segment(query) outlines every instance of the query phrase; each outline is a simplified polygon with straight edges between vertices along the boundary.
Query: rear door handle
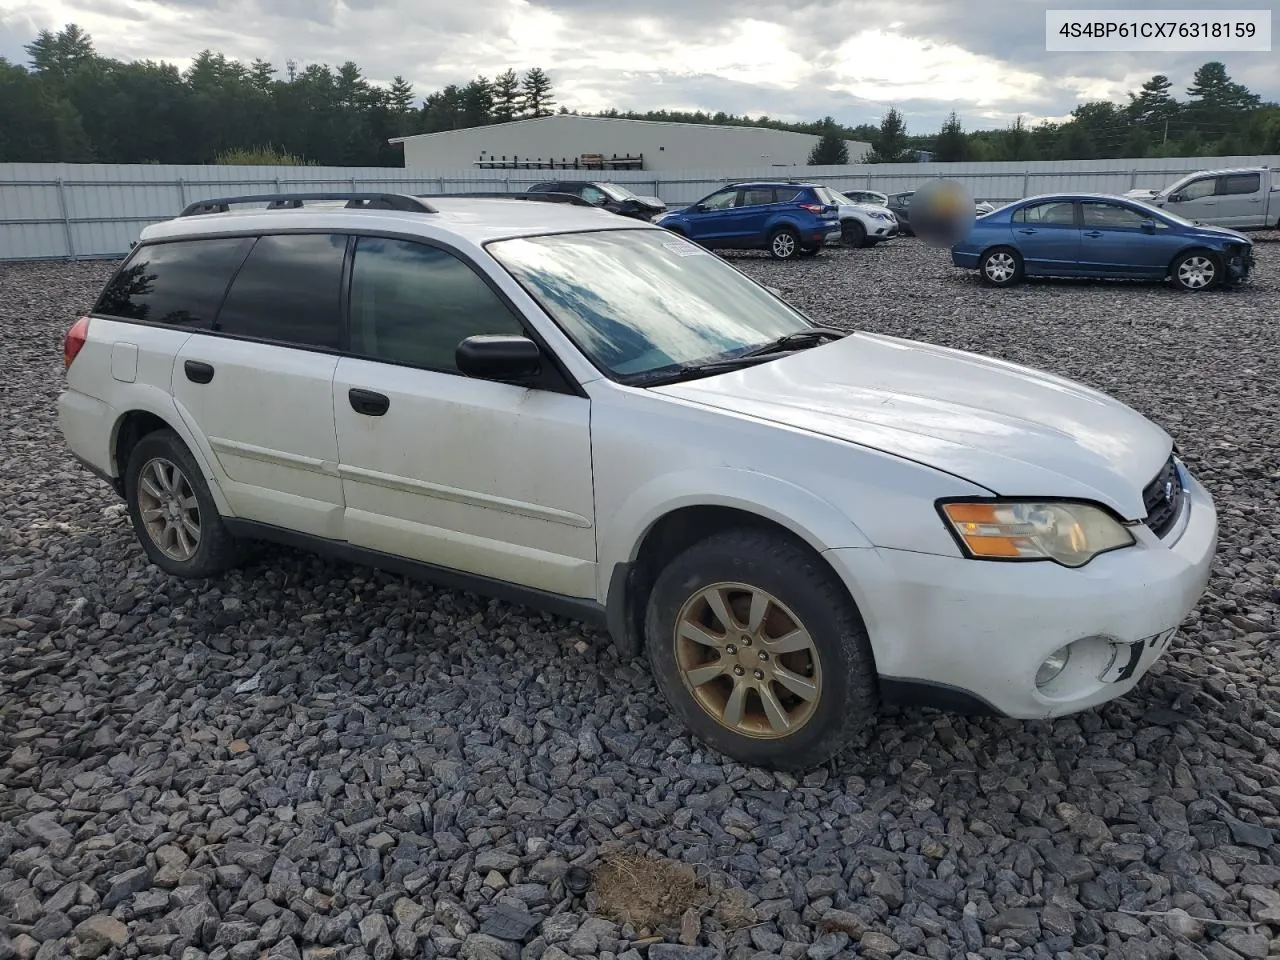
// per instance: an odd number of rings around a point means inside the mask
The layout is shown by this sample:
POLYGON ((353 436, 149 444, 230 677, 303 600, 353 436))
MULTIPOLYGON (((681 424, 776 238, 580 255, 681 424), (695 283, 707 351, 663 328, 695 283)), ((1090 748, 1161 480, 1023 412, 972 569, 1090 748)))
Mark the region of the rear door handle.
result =
POLYGON ((383 394, 358 388, 350 388, 349 393, 349 402, 355 412, 369 416, 383 416, 389 408, 389 398, 383 394))
POLYGON ((213 379, 214 373, 213 366, 205 362, 193 360, 187 360, 184 364, 184 371, 188 380, 200 384, 207 384, 213 379))
POLYGON ((1084 236, 1088 237, 1095 238, 1099 237, 1103 235, 1101 231, 1092 230, 1084 232, 1084 236))

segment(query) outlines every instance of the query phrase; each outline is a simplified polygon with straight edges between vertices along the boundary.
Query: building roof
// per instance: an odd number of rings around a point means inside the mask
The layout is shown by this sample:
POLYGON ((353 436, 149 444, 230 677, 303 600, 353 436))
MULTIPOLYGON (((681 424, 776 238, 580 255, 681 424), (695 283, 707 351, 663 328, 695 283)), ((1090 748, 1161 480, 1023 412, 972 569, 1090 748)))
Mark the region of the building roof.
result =
MULTIPOLYGON (((798 137, 814 138, 818 135, 751 125, 727 124, 705 124, 670 121, 660 121, 607 117, 591 117, 574 114, 557 114, 551 116, 510 121, 506 122, 391 138, 387 141, 392 144, 429 137, 437 137, 477 130, 489 130, 515 128, 525 125, 553 122, 566 122, 585 124, 623 124, 673 128, 724 131, 743 131, 759 133, 763 132, 773 135, 788 135, 798 137)), ((849 139, 848 143, 861 143, 849 139)))

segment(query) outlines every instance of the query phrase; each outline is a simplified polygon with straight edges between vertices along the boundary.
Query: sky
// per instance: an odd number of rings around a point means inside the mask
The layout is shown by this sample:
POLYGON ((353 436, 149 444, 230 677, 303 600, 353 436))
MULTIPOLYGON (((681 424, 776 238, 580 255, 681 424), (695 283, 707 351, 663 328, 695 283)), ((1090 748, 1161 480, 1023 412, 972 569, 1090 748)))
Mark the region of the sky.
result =
MULTIPOLYGON (((1045 9, 1119 8, 1091 0, 655 0, 634 4, 616 0, 34 0, 0 0, 0 56, 25 64, 23 46, 40 30, 75 22, 90 33, 99 53, 113 58, 166 60, 185 67, 199 50, 209 48, 248 62, 259 56, 278 65, 355 61, 371 81, 386 83, 398 73, 413 82, 418 98, 449 83, 540 65, 552 77, 557 103, 581 111, 666 109, 719 111, 804 121, 829 115, 846 124, 876 123, 891 104, 904 113, 910 133, 933 133, 953 110, 968 129, 1005 126, 1018 116, 1030 121, 1063 117, 1082 99, 1123 99, 1154 73, 1169 75, 1180 98, 1200 63, 1221 59, 1233 77, 1267 99, 1280 101, 1280 44, 1267 53, 1045 53, 1045 9)), ((1127 9, 1271 9, 1274 31, 1280 31, 1280 0, 1230 0, 1224 5, 1195 0, 1126 1, 1127 9)))

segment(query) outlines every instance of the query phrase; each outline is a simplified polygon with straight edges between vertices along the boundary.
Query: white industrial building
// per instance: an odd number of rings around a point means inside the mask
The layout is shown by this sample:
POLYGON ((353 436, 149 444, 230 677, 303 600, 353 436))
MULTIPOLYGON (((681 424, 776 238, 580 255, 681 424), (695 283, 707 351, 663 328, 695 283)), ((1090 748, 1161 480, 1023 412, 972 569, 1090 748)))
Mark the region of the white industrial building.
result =
MULTIPOLYGON (((674 170, 805 166, 818 136, 759 127, 680 123, 559 115, 392 139, 403 145, 405 168, 459 170, 470 168, 521 168, 575 163, 610 169, 674 170)), ((871 147, 867 142, 847 141, 850 163, 859 163, 871 147)))

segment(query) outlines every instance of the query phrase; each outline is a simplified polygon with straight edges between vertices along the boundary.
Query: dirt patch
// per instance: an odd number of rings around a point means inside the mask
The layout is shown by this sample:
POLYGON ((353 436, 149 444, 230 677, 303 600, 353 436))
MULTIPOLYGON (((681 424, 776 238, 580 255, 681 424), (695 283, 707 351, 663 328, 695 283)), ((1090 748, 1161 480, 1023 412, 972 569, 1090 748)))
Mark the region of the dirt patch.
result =
POLYGON ((702 914, 712 913, 724 928, 730 931, 750 926, 757 920, 742 889, 712 890, 690 866, 669 860, 648 858, 633 854, 619 854, 606 859, 595 872, 594 885, 600 914, 619 923, 629 923, 638 930, 668 930, 679 927, 684 913, 691 908, 702 914))

